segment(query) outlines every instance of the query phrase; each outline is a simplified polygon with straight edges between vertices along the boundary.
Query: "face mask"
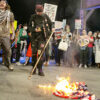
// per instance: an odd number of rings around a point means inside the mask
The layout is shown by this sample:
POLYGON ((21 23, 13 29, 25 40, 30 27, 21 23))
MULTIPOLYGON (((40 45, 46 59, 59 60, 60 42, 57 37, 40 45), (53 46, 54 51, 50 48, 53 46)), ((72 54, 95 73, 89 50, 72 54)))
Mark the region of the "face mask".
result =
POLYGON ((27 30, 27 27, 24 27, 25 30, 27 30))

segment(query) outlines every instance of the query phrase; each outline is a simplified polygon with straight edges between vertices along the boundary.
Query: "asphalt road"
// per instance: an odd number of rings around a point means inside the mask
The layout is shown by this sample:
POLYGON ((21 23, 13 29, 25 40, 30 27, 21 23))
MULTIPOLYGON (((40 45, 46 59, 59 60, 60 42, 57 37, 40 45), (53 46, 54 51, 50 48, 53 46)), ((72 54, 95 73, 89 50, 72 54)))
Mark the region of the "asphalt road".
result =
POLYGON ((57 82, 57 78, 60 77, 65 77, 70 76, 71 80, 74 81, 84 81, 88 86, 89 91, 95 94, 97 98, 100 98, 100 69, 98 68, 86 68, 88 69, 80 68, 82 69, 76 68, 70 68, 62 66, 58 67, 53 65, 54 66, 43 67, 45 75, 44 77, 38 76, 38 74, 32 76, 31 80, 28 80, 28 77, 30 72, 32 68, 31 66, 15 66, 14 64, 14 71, 12 72, 8 71, 8 70, 5 66, 1 65, 0 66, 0 100, 67 100, 62 98, 57 97, 52 94, 52 90, 44 89, 39 88, 38 85, 47 85, 51 84, 52 86, 57 82))

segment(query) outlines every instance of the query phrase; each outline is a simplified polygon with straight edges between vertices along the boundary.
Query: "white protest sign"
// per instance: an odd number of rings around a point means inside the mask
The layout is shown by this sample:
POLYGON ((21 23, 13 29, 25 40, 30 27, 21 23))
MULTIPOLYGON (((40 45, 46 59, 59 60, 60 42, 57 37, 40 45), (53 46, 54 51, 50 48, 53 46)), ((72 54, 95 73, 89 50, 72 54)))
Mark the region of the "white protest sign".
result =
POLYGON ((81 29, 81 20, 80 19, 76 19, 75 22, 75 29, 81 29))
POLYGON ((44 13, 46 13, 50 18, 52 22, 54 22, 56 17, 57 7, 57 5, 54 5, 46 3, 44 5, 44 13))
POLYGON ((62 23, 63 30, 65 28, 66 24, 66 19, 63 19, 63 25, 62 23))
POLYGON ((63 27, 63 22, 59 21, 55 21, 55 29, 59 29, 63 27))

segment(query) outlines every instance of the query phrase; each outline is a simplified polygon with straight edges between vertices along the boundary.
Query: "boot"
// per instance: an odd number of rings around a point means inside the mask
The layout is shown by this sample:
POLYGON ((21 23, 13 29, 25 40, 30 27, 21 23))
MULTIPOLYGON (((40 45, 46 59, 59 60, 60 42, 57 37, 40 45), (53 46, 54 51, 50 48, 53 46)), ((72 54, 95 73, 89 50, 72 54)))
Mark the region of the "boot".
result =
POLYGON ((42 70, 43 69, 38 69, 38 75, 43 76, 45 76, 42 70))
POLYGON ((39 71, 38 75, 43 76, 45 76, 43 72, 44 71, 40 72, 39 71))

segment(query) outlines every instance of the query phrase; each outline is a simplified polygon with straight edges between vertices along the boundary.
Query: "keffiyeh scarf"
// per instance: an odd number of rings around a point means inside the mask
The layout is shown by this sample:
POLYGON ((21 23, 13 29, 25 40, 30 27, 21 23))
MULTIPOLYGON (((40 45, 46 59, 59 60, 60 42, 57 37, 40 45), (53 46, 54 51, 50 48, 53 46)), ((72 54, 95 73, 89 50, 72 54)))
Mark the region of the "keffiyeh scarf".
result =
POLYGON ((4 24, 2 23, 7 20, 7 28, 9 25, 8 26, 10 19, 10 11, 6 10, 7 11, 1 10, 0 11, 0 24, 4 24))

